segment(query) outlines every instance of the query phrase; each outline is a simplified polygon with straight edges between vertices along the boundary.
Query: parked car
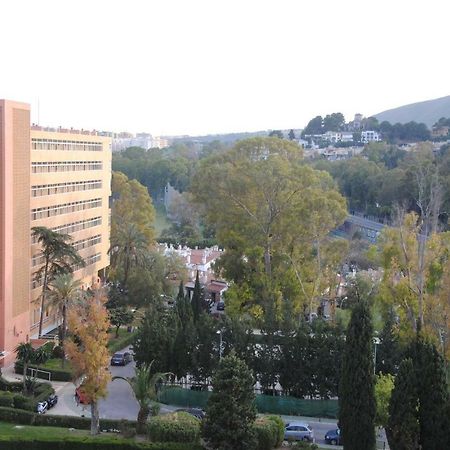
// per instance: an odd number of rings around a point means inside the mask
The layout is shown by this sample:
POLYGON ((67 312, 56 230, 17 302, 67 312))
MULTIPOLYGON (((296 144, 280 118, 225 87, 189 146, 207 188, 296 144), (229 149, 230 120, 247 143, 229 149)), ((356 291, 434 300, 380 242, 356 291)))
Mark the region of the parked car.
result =
POLYGON ((89 402, 85 393, 83 385, 78 386, 75 391, 75 396, 77 403, 85 404, 89 404, 89 402))
POLYGON ((328 431, 325 435, 325 443, 331 445, 343 445, 342 438, 339 428, 328 431))
POLYGON ((291 422, 286 424, 285 429, 284 440, 298 440, 305 441, 314 442, 314 435, 313 431, 310 426, 306 423, 302 422, 291 422))
POLYGON ((221 300, 217 304, 217 311, 224 311, 225 309, 225 302, 221 300))
POLYGON ((199 408, 182 408, 178 409, 174 412, 186 412, 199 419, 199 420, 203 420, 205 416, 205 411, 199 408))
POLYGON ((48 406, 49 409, 56 405, 58 401, 58 396, 55 394, 53 394, 49 396, 47 400, 48 406))
POLYGON ((111 364, 112 366, 117 365, 125 366, 126 365, 130 362, 132 361, 132 357, 131 353, 127 352, 122 352, 124 353, 119 352, 121 353, 116 353, 112 356, 111 360, 111 364))
POLYGON ((44 414, 48 409, 48 403, 45 401, 41 401, 43 402, 38 402, 37 407, 37 413, 40 414, 44 414))

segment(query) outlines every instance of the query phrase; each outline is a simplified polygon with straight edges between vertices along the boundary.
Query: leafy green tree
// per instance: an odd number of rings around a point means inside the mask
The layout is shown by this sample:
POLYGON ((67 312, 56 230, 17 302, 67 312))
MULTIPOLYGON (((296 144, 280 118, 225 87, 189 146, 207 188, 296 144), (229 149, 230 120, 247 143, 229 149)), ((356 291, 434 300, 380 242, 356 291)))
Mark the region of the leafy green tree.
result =
POLYGON ((311 135, 315 135, 322 134, 323 132, 323 120, 322 116, 316 116, 315 118, 311 119, 305 128, 302 132, 302 136, 311 135))
POLYGON ((109 252, 111 256, 111 265, 114 272, 117 276, 123 287, 127 286, 128 278, 132 267, 138 267, 143 268, 148 265, 149 247, 148 241, 143 233, 139 231, 138 227, 132 223, 125 223, 116 228, 115 234, 111 239, 111 246, 109 252))
POLYGON ((389 415, 389 404, 391 396, 392 391, 394 387, 394 376, 390 374, 382 375, 384 374, 379 374, 376 378, 375 388, 376 410, 375 425, 381 428, 385 428, 387 426, 389 415))
POLYGON ((115 334, 117 339, 119 336, 119 330, 121 326, 127 325, 131 323, 133 319, 133 314, 128 308, 124 307, 117 307, 119 308, 109 309, 109 315, 110 323, 116 327, 115 334))
POLYGON ((269 137, 276 137, 283 140, 284 136, 281 130, 273 130, 269 133, 269 137))
POLYGON ((253 390, 254 379, 250 371, 243 361, 232 354, 222 359, 213 379, 213 391, 208 401, 206 417, 203 424, 203 436, 211 447, 218 450, 251 450, 256 448, 256 440, 252 430, 252 425, 256 417, 255 396, 253 390))
POLYGON ((327 115, 323 120, 323 132, 332 131, 339 131, 343 129, 345 125, 345 119, 342 113, 332 113, 331 115, 327 115))
POLYGON ((137 418, 137 433, 144 434, 146 430, 147 421, 150 414, 157 404, 157 392, 158 384, 166 379, 169 373, 161 373, 163 372, 152 373, 152 361, 149 366, 143 365, 137 368, 136 369, 135 377, 126 377, 116 376, 111 380, 123 380, 127 382, 131 388, 136 399, 139 405, 139 410, 137 418))
POLYGON ((378 373, 396 375, 398 367, 401 361, 402 355, 398 336, 395 312, 394 312, 393 308, 389 308, 385 318, 383 328, 379 336, 380 340, 380 343, 377 348, 376 368, 375 372, 378 373))
POLYGON ((447 405, 449 397, 448 385, 446 376, 444 359, 438 351, 433 343, 426 341, 419 332, 411 350, 413 360, 419 405, 420 443, 423 449, 432 450, 440 450, 446 448, 448 441, 448 418, 446 417, 447 405))
POLYGON ((416 386, 416 380, 412 359, 406 359, 401 362, 395 381, 389 405, 389 416, 386 428, 386 434, 388 439, 389 445, 392 450, 417 450, 421 448, 419 444, 420 432, 420 428, 418 418, 418 398, 416 386))
POLYGON ((171 367, 170 360, 173 346, 173 342, 176 335, 176 322, 173 316, 173 312, 165 308, 162 303, 158 302, 149 305, 141 324, 138 327, 133 343, 135 358, 138 366, 145 365, 149 365, 154 361, 152 366, 156 372, 169 372, 171 367))
POLYGON ((373 360, 373 330, 369 308, 365 299, 359 298, 353 309, 351 319, 347 331, 339 393, 339 425, 342 431, 342 435, 346 450, 375 450, 375 422, 376 407, 374 389, 373 360))
POLYGON ((40 316, 38 334, 39 338, 42 335, 43 323, 46 307, 46 299, 48 291, 49 283, 56 275, 66 273, 72 273, 74 265, 84 266, 84 262, 78 253, 70 243, 72 238, 70 235, 57 233, 46 227, 32 227, 32 236, 41 247, 41 255, 44 259, 44 263, 34 274, 36 280, 42 283, 42 289, 40 309, 40 316))
POLYGON ((296 138, 295 133, 293 129, 291 129, 288 134, 289 141, 290 140, 295 140, 296 138))

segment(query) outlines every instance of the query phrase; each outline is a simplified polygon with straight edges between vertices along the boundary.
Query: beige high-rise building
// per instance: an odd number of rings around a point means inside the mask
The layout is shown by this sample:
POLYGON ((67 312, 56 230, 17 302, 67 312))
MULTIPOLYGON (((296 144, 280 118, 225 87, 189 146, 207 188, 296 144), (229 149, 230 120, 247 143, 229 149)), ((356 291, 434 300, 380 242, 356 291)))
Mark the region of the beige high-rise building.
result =
MULTIPOLYGON (((14 358, 13 350, 16 344, 37 337, 40 313, 40 298, 42 287, 34 275, 43 262, 38 244, 31 239, 31 228, 37 226, 44 226, 58 232, 71 235, 73 245, 85 261, 85 267, 74 268, 74 278, 81 280, 85 289, 97 278, 99 272, 109 265, 109 241, 110 219, 109 198, 111 194, 111 139, 92 132, 69 130, 49 131, 37 126, 30 127, 29 110, 28 105, 5 101, 0 101, 0 203, 0 353, 0 366, 14 358)), ((46 309, 44 316, 43 334, 56 328, 58 319, 52 312, 46 309)))

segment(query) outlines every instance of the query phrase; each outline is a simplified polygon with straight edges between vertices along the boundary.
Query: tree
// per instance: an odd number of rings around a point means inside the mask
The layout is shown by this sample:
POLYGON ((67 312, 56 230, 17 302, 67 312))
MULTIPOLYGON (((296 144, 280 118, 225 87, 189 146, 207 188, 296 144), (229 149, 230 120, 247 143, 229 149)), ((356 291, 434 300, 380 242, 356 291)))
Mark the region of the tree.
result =
POLYGON ((281 130, 272 130, 269 134, 268 136, 271 137, 276 137, 283 140, 284 136, 281 130))
POLYGON ((121 326, 130 324, 133 319, 133 314, 128 308, 124 307, 117 307, 119 308, 109 309, 109 319, 111 324, 116 327, 115 335, 117 339, 119 336, 119 330, 121 326))
POLYGON ((136 361, 138 366, 152 364, 153 369, 157 372, 167 372, 171 370, 171 356, 173 347, 173 343, 176 335, 176 322, 173 311, 166 309, 159 300, 150 304, 141 323, 138 327, 133 343, 133 347, 136 361))
POLYGON ((209 306, 205 299, 204 289, 201 287, 199 279, 199 273, 197 270, 196 276, 193 294, 192 296, 191 303, 193 312, 193 316, 194 322, 197 322, 202 312, 208 312, 209 306))
POLYGON ((389 308, 385 317, 384 318, 384 323, 383 328, 379 336, 380 340, 380 343, 377 348, 376 373, 396 375, 401 360, 401 350, 398 335, 395 313, 393 308, 389 308))
POLYGON ((212 448, 219 450, 251 450, 256 448, 256 441, 252 431, 252 425, 256 417, 255 398, 253 390, 254 379, 250 371, 242 360, 231 354, 222 359, 213 379, 213 391, 208 401, 206 417, 203 426, 203 436, 212 448))
POLYGON ((418 409, 420 429, 420 440, 421 448, 428 450, 438 450, 446 448, 448 441, 448 418, 446 415, 449 398, 449 394, 444 361, 440 354, 433 343, 427 341, 419 332, 412 346, 411 352, 413 361, 417 390, 419 409, 418 409))
POLYGON ((23 385, 23 393, 24 395, 28 394, 27 380, 28 366, 32 362, 34 354, 34 350, 30 342, 25 343, 19 343, 15 349, 16 356, 19 362, 23 363, 23 375, 22 379, 23 385))
POLYGON ((32 227, 32 236, 41 247, 41 255, 44 260, 43 266, 34 273, 36 281, 42 282, 42 288, 38 337, 42 335, 43 322, 46 306, 46 297, 48 290, 48 284, 56 275, 64 273, 69 273, 73 271, 73 266, 76 265, 84 266, 84 262, 72 245, 69 243, 72 238, 70 235, 57 233, 46 227, 32 227))
POLYGON ((420 449, 419 443, 420 431, 418 419, 418 398, 413 363, 411 359, 406 359, 401 362, 395 381, 389 405, 389 417, 386 429, 386 434, 388 439, 389 445, 392 450, 416 450, 420 449))
POLYGON ((296 138, 295 133, 293 129, 292 128, 289 132, 288 136, 289 140, 295 140, 296 138))
POLYGON ((123 380, 127 382, 131 388, 136 399, 139 404, 139 410, 137 418, 137 432, 143 435, 146 431, 146 426, 148 417, 157 404, 157 390, 158 384, 166 379, 168 373, 152 373, 152 363, 147 366, 143 365, 137 368, 136 369, 136 373, 134 377, 125 377, 117 376, 113 377, 113 380, 123 380))
POLYGON ((121 275, 119 279, 123 286, 127 286, 128 278, 132 267, 139 267, 144 268, 148 263, 148 256, 149 244, 145 236, 134 223, 125 223, 116 228, 115 234, 111 239, 111 246, 109 252, 111 256, 111 265, 115 272, 121 275))
POLYGON ((108 315, 105 305, 107 298, 103 288, 94 286, 93 293, 89 298, 85 297, 85 301, 70 310, 68 316, 68 325, 74 337, 66 341, 65 350, 72 364, 74 375, 78 378, 83 376, 83 388, 87 399, 91 406, 91 435, 98 434, 99 430, 99 416, 98 403, 99 399, 105 397, 107 393, 107 385, 111 377, 108 369, 110 356, 107 348, 108 340, 108 330, 110 326, 108 315))
POLYGON ((113 172, 112 183, 112 195, 113 199, 111 219, 111 239, 113 243, 118 240, 119 229, 123 228, 125 224, 133 225, 144 237, 149 246, 154 240, 155 234, 153 225, 155 214, 153 205, 147 189, 136 180, 129 180, 123 173, 117 172, 113 172))
POLYGON ((384 428, 387 426, 389 417, 389 404, 391 396, 392 391, 394 387, 394 376, 390 374, 382 375, 384 374, 379 374, 376 378, 375 388, 376 410, 375 425, 380 428, 384 428))
POLYGON ((347 330, 339 393, 339 425, 342 431, 342 435, 346 450, 375 450, 375 418, 376 408, 374 390, 373 359, 373 331, 370 312, 365 299, 359 297, 353 309, 351 319, 347 330))
MULTIPOLYGON (((49 285, 51 289, 48 294, 48 298, 49 306, 59 311, 62 321, 59 331, 60 346, 63 348, 67 330, 67 313, 69 308, 80 295, 79 289, 81 285, 80 280, 74 280, 72 274, 69 273, 56 276, 54 280, 51 281, 49 285)), ((62 367, 64 367, 65 357, 63 357, 61 363, 62 367)))
POLYGON ((315 118, 311 119, 305 128, 302 132, 302 137, 304 137, 307 135, 318 135, 323 134, 323 120, 322 116, 316 116, 315 118))

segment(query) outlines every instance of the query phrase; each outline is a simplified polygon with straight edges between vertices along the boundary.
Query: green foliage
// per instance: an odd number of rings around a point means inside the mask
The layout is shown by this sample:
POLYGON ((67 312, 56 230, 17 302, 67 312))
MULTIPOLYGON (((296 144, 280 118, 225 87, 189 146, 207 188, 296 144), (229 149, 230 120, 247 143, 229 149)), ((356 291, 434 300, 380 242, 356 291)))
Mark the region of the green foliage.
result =
POLYGON ((128 308, 124 307, 114 308, 109 310, 109 316, 111 324, 116 327, 116 337, 119 338, 119 330, 121 326, 130 324, 133 319, 133 314, 128 308))
POLYGON ((418 399, 416 387, 416 381, 412 359, 405 359, 400 365, 391 397, 389 407, 389 417, 386 429, 386 434, 388 439, 389 445, 392 450, 415 450, 419 449, 420 428, 418 418, 418 399))
POLYGON ((119 334, 119 338, 114 338, 109 340, 108 344, 108 348, 111 354, 121 350, 129 345, 133 343, 136 337, 136 332, 129 332, 124 330, 123 333, 119 334))
POLYGON ((254 421, 256 417, 255 398, 253 391, 254 380, 252 374, 243 361, 232 354, 223 358, 213 378, 213 391, 209 399, 207 407, 207 413, 203 423, 203 436, 210 445, 219 450, 251 450, 255 448, 256 443, 252 427, 254 421))
POLYGON ((276 426, 276 434, 275 447, 279 447, 282 443, 284 439, 285 425, 281 417, 277 415, 267 415, 269 416, 265 416, 265 419, 273 422, 276 426))
POLYGON ((277 426, 274 421, 267 420, 264 418, 257 418, 253 425, 253 430, 255 434, 257 442, 256 450, 269 450, 276 447, 277 435, 278 433, 277 426))
POLYGON ((178 412, 154 417, 152 417, 148 425, 148 432, 150 440, 157 442, 173 442, 198 443, 200 439, 200 420, 185 412, 178 412))
MULTIPOLYGON (((40 369, 50 373, 51 379, 53 381, 72 381, 73 377, 72 371, 69 369, 71 368, 63 369, 60 368, 56 369, 48 367, 44 365, 40 366, 40 369)), ((14 366, 15 369, 15 373, 19 374, 23 374, 23 365, 21 362, 17 361, 14 366)), ((48 375, 43 373, 37 373, 37 378, 43 378, 48 379, 48 375)), ((38 367, 32 364, 27 367, 36 369, 38 367)))
POLYGON ((375 388, 376 410, 375 424, 376 426, 385 428, 387 425, 389 417, 389 404, 391 396, 392 391, 394 387, 394 376, 390 374, 382 375, 384 374, 379 374, 376 378, 375 388))
POLYGON ((319 448, 317 444, 311 443, 304 441, 297 441, 299 442, 294 442, 289 445, 289 449, 290 448, 294 450, 318 450, 319 448))
POLYGON ((380 340, 380 343, 377 348, 376 373, 389 374, 395 375, 402 358, 402 353, 399 341, 398 332, 398 327, 396 323, 394 310, 393 308, 389 308, 384 320, 383 328, 379 336, 380 340))
POLYGON ((374 389, 373 360, 373 328, 369 309, 365 299, 360 298, 353 309, 351 319, 347 331, 339 392, 339 401, 340 407, 339 422, 346 450, 375 450, 375 427, 374 423, 376 411, 374 389))
POLYGON ((208 312, 209 306, 205 299, 205 294, 203 289, 200 284, 199 277, 199 273, 197 270, 196 276, 193 294, 192 295, 191 303, 193 312, 193 316, 194 322, 197 322, 201 314, 208 312))

